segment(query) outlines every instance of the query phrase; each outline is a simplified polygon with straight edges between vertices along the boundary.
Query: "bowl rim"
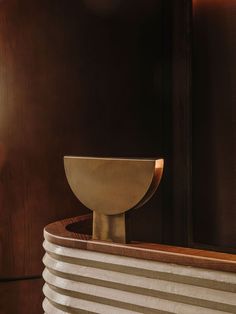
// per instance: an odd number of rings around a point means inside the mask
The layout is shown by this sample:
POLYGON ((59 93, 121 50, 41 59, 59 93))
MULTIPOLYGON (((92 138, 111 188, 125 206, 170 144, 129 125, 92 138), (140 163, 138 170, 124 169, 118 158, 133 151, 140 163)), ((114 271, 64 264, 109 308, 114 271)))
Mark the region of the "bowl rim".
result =
POLYGON ((107 157, 89 156, 78 156, 70 155, 72 156, 66 155, 62 158, 67 159, 90 159, 101 160, 124 161, 150 161, 163 161, 164 163, 164 158, 162 158, 156 157, 158 158, 153 157, 149 158, 145 157, 107 157))

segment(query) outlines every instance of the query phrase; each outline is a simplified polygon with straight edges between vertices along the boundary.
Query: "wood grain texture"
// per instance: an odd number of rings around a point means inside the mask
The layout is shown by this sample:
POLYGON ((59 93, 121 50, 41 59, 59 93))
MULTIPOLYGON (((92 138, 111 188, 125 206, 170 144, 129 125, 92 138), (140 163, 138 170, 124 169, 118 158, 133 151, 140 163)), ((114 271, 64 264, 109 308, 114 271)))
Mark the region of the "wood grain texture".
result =
POLYGON ((69 30, 66 26, 67 19, 63 19, 61 7, 54 8, 57 12, 52 13, 53 8, 52 4, 13 0, 0 2, 0 38, 1 46, 0 50, 1 74, 1 122, 0 126, 1 156, 0 215, 1 237, 0 277, 10 277, 40 274, 42 269, 41 258, 43 252, 41 247, 43 227, 49 222, 78 212, 78 202, 71 194, 65 178, 62 158, 65 151, 76 150, 82 145, 80 141, 76 139, 79 129, 74 118, 77 114, 77 97, 76 70, 71 59, 72 50, 71 45, 67 45, 71 37, 69 30), (68 77, 72 80, 64 79, 68 77))
POLYGON ((223 1, 217 0, 194 0, 193 5, 193 130, 193 241, 197 246, 203 244, 221 247, 225 250, 232 248, 236 252, 236 230, 235 226, 236 216, 236 178, 235 173, 236 161, 236 105, 236 90, 235 86, 236 74, 236 5, 235 1, 227 0, 223 1))
POLYGON ((168 180, 164 179, 163 192, 163 209, 162 213, 163 221, 162 225, 163 231, 163 236, 162 241, 167 244, 188 245, 189 229, 188 219, 191 206, 191 105, 191 83, 192 79, 191 74, 191 19, 192 15, 191 6, 191 1, 181 0, 176 0, 172 1, 162 1, 163 11, 163 31, 162 35, 163 51, 163 67, 162 78, 163 104, 162 108, 163 118, 163 134, 165 139, 163 145, 165 161, 165 174, 168 180))
MULTIPOLYGON (((122 1, 118 11, 108 13, 95 9, 81 1, 51 1, 8 0, 0 3, 0 128, 0 242, 0 277, 14 277, 40 274, 42 270, 41 259, 43 252, 41 247, 43 227, 50 222, 74 215, 85 210, 72 194, 66 181, 62 160, 63 155, 128 156, 162 156, 163 151, 162 114, 161 108, 162 90, 162 64, 161 41, 162 23, 160 1, 122 1), (134 3, 136 9, 132 10, 134 3)), ((134 237, 148 241, 152 239, 160 240, 162 236, 161 192, 144 209, 130 213, 129 228, 134 237)))
POLYGON ((35 279, 33 280, 23 280, 0 283, 0 313, 3 314, 30 314, 35 313, 39 314, 43 313, 42 307, 42 303, 43 297, 42 293, 43 279, 35 279))
POLYGON ((172 173, 170 174, 172 179, 170 188, 172 195, 171 200, 173 205, 172 213, 166 223, 171 221, 172 227, 171 231, 167 229, 170 234, 172 231, 172 244, 188 246, 189 234, 189 214, 191 210, 191 156, 191 140, 192 135, 191 124, 191 86, 192 82, 191 69, 192 58, 191 43, 191 31, 192 5, 191 1, 181 0, 176 0, 171 2, 172 10, 171 23, 170 21, 172 38, 171 45, 172 49, 171 68, 172 87, 171 88, 171 106, 170 119, 172 119, 171 132, 171 169, 172 173))
POLYGON ((91 215, 87 215, 85 216, 77 217, 56 222, 45 227, 44 236, 47 241, 62 246, 100 252, 125 256, 164 262, 210 269, 226 271, 232 272, 236 272, 236 255, 202 250, 192 249, 183 247, 169 246, 160 244, 148 243, 132 242, 126 245, 120 244, 115 244, 110 242, 96 241, 91 240, 91 215))

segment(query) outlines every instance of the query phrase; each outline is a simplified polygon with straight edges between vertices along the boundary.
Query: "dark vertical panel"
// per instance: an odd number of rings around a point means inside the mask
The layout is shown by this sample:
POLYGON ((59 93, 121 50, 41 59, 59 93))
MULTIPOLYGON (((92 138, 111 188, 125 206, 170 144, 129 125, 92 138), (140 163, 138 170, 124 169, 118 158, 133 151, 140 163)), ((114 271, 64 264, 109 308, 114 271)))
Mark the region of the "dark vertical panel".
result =
MULTIPOLYGON (((43 252, 41 247, 43 227, 50 222, 81 213, 83 209, 70 190, 65 178, 62 161, 63 154, 83 155, 140 156, 161 156, 163 152, 162 113, 161 103, 162 97, 161 1, 121 1, 117 7, 105 9, 96 2, 55 0, 49 1, 10 0, 0 2, 0 177, 0 277, 24 276, 40 274, 42 269, 41 259, 43 252)), ((162 198, 161 188, 158 194, 146 207, 130 214, 130 232, 132 238, 149 241, 160 241, 162 220, 161 212, 162 198)))
POLYGON ((8 282, 0 283, 0 313, 3 314, 30 314, 34 313, 41 314, 43 313, 42 305, 43 297, 42 291, 43 283, 43 279, 35 279, 33 280, 23 280, 8 282))
POLYGON ((194 89, 193 98, 193 204, 194 242, 223 247, 236 247, 236 175, 236 89, 235 85, 236 77, 236 1, 228 0, 223 1, 217 0, 195 0, 193 5, 194 17, 193 25, 194 33, 193 78, 194 89))
POLYGON ((42 233, 44 225, 56 219, 77 214, 79 208, 78 204, 71 194, 66 182, 63 169, 62 158, 65 151, 74 146, 79 147, 83 146, 82 140, 77 141, 76 136, 79 130, 73 117, 77 114, 76 103, 78 99, 77 85, 75 79, 77 74, 72 60, 70 42, 70 34, 66 27, 66 21, 61 10, 57 9, 52 15, 53 6, 45 2, 39 3, 23 1, 3 1, 0 5, 0 56, 1 70, 0 75, 1 101, 0 114, 1 118, 0 129, 1 150, 0 223, 1 241, 0 276, 5 277, 20 276, 40 273, 42 268, 41 260, 42 252, 42 233))
POLYGON ((172 197, 171 193, 172 183, 171 181, 172 177, 171 171, 172 165, 171 166, 172 154, 172 121, 171 117, 172 77, 171 71, 172 67, 172 5, 170 1, 162 1, 162 28, 161 39, 162 45, 161 49, 162 57, 162 73, 161 82, 162 98, 161 100, 162 104, 161 108, 162 120, 162 140, 163 146, 164 168, 164 172, 161 184, 162 194, 162 225, 161 223, 162 231, 162 242, 167 243, 172 243, 173 239, 172 237, 173 231, 173 222, 171 218, 173 214, 172 197))
POLYGON ((172 226, 172 230, 168 232, 168 236, 171 234, 172 243, 176 245, 187 245, 189 236, 188 221, 188 215, 191 204, 191 15, 191 1, 185 0, 177 0, 171 2, 172 8, 171 24, 172 28, 172 84, 169 88, 171 95, 171 110, 169 116, 171 120, 171 151, 170 175, 172 179, 172 185, 170 186, 172 203, 172 213, 169 218, 169 222, 172 226))

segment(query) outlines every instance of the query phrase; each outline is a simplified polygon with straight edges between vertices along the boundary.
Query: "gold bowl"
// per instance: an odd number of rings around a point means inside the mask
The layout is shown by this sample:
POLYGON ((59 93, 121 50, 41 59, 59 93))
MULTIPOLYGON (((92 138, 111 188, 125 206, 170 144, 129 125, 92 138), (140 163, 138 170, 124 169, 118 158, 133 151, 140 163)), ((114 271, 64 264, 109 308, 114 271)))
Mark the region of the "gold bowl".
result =
POLYGON ((164 163, 164 159, 148 159, 126 158, 108 158, 86 157, 64 156, 64 165, 67 179, 70 186, 75 195, 85 206, 94 211, 93 218, 93 239, 106 240, 117 242, 126 242, 125 231, 125 212, 132 208, 138 208, 148 201, 152 196, 156 190, 160 182, 162 176, 164 163))

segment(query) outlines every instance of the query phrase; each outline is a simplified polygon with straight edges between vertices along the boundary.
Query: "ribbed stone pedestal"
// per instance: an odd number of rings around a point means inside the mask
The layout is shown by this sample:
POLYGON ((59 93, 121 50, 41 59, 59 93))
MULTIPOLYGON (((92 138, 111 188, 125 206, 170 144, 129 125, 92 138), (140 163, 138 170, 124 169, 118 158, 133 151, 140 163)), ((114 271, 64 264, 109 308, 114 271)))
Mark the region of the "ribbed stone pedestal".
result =
POLYGON ((120 245, 109 243, 91 241, 87 235, 83 235, 73 231, 89 217, 84 217, 55 223, 45 227, 45 237, 44 248, 46 252, 43 260, 45 267, 43 274, 45 284, 43 290, 45 297, 43 304, 44 311, 48 314, 77 313, 125 314, 148 313, 162 313, 199 314, 236 313, 236 259, 234 255, 208 252, 147 244, 140 244, 120 245))

